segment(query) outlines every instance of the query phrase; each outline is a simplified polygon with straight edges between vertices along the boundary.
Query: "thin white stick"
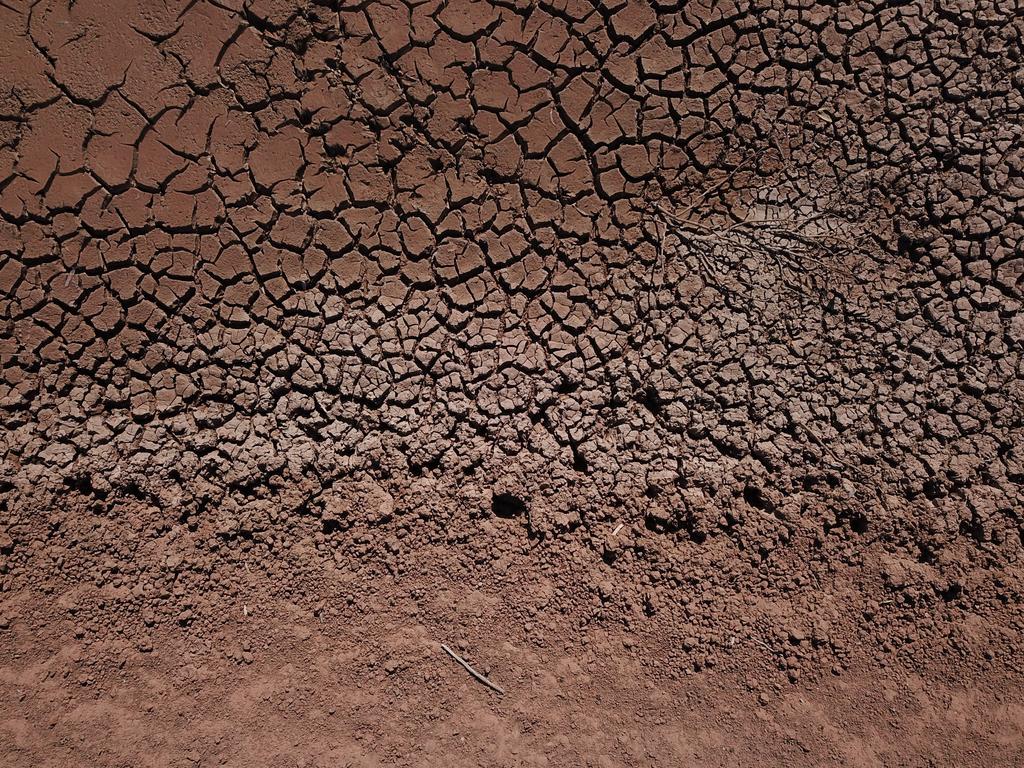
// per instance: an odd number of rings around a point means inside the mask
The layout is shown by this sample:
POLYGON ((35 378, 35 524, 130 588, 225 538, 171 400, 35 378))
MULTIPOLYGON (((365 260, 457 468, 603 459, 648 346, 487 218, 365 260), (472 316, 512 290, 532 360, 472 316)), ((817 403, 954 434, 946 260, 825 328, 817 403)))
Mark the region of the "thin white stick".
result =
POLYGON ((441 642, 440 647, 449 655, 461 665, 474 677, 483 684, 500 694, 504 695, 505 691, 476 670, 462 658, 446 645, 441 642))

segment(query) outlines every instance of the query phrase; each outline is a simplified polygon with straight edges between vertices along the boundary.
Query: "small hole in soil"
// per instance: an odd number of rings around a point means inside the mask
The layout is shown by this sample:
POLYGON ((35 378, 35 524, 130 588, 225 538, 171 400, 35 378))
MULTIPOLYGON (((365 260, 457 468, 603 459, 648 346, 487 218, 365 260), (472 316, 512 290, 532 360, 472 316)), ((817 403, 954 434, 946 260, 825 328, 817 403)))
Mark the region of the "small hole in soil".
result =
POLYGON ((84 495, 93 495, 94 489, 90 477, 84 473, 76 476, 65 478, 65 484, 70 488, 84 495))
POLYGON ((650 531, 656 533, 665 533, 669 531, 669 527, 666 523, 666 521, 659 517, 655 517, 651 515, 647 515, 645 518, 645 528, 650 531))
POLYGON ((858 513, 851 516, 849 521, 852 531, 858 534, 863 534, 867 532, 868 528, 868 520, 865 515, 858 513))
POLYGON ((342 526, 340 521, 333 519, 327 519, 322 522, 322 532, 327 535, 339 532, 342 526))
POLYGON ((981 521, 977 516, 973 516, 971 521, 961 521, 959 528, 960 533, 969 536, 980 544, 985 541, 985 532, 984 527, 981 521))
POLYGON ((762 510, 766 510, 769 506, 768 502, 764 496, 762 489, 753 485, 748 485, 744 488, 743 495, 744 501, 750 506, 756 509, 762 510))
POLYGON ((573 466, 576 471, 586 474, 589 470, 589 465, 585 457, 577 451, 574 454, 573 466))
POLYGON ((647 410, 656 415, 661 412, 663 403, 660 395, 656 388, 652 385, 648 384, 643 389, 638 397, 639 401, 647 410))
POLYGON ((493 495, 492 504, 492 512, 497 516, 503 518, 514 518, 524 514, 527 508, 526 504, 522 499, 515 495, 507 493, 502 493, 493 495))
POLYGON ((410 474, 414 477, 422 477, 428 469, 431 473, 437 471, 440 466, 440 457, 434 457, 422 463, 416 462, 410 462, 410 474))
POLYGON ((578 390, 579 384, 567 378, 563 378, 555 388, 555 392, 559 394, 570 394, 578 390))
POLYGON ((960 584, 954 582, 940 592, 942 599, 946 602, 950 602, 959 598, 963 590, 960 584))

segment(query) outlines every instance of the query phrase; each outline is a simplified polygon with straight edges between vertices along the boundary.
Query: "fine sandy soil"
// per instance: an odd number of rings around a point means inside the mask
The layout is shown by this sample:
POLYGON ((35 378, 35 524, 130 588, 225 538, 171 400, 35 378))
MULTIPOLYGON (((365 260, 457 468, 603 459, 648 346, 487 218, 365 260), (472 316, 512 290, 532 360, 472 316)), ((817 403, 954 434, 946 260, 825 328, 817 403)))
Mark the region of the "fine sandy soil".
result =
POLYGON ((1018 766, 1024 764, 1024 252, 1024 14, 1018 3, 586 0, 0 0, 0 765, 7 766, 1018 766), (490 689, 442 649, 443 643, 495 686, 490 689))

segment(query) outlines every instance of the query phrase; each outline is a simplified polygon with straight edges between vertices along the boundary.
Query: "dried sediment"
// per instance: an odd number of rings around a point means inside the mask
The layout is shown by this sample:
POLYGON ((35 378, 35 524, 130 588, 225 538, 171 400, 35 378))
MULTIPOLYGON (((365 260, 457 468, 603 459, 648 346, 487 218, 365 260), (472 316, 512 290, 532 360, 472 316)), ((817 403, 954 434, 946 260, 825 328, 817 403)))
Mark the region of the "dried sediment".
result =
POLYGON ((500 580, 511 571, 557 579, 558 595, 538 583, 506 598, 517 621, 545 607, 573 617, 566 635, 607 623, 658 627, 680 669, 727 664, 737 639, 766 646, 792 679, 845 666, 855 646, 877 661, 924 665, 952 653, 981 666, 1019 659, 1022 448, 1021 16, 997 3, 954 10, 931 3, 809 5, 757 1, 750 7, 616 3, 183 3, 175 7, 79 2, 0 5, 0 65, 9 83, 0 95, 0 481, 4 594, 90 583, 111 593, 77 608, 82 634, 105 635, 113 621, 140 637, 163 625, 208 636, 219 624, 218 596, 239 591, 249 564, 283 594, 316 606, 325 572, 357 573, 367 581, 446 571, 500 580))

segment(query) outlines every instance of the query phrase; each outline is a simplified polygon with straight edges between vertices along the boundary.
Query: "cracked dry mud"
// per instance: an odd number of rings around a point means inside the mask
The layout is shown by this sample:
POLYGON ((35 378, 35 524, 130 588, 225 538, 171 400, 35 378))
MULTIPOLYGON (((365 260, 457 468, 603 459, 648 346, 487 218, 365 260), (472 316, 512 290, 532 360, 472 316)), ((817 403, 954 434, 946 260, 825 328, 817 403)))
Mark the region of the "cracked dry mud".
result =
POLYGON ((1019 2, 533 1, 0 0, 0 761, 6 766, 334 766, 1021 765, 1024 753, 1021 555, 1024 538, 1024 119, 1024 14, 1019 2), (439 650, 446 642, 507 693, 490 692, 439 650))

